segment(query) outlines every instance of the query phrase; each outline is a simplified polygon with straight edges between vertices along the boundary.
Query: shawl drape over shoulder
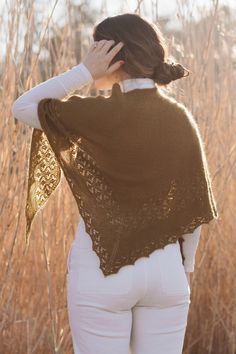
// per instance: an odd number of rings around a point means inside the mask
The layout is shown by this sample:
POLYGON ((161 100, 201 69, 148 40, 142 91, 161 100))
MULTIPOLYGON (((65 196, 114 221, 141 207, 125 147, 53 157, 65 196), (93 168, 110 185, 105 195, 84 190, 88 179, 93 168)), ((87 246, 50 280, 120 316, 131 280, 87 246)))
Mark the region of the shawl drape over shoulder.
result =
POLYGON ((110 97, 100 96, 84 97, 73 95, 67 100, 48 98, 42 99, 38 105, 38 115, 43 130, 33 129, 30 155, 26 212, 26 243, 29 244, 29 235, 32 221, 36 213, 46 202, 60 182, 62 170, 76 201, 79 211, 85 222, 86 231, 92 239, 93 248, 100 260, 100 267, 104 275, 117 273, 122 266, 132 264, 140 257, 147 257, 155 250, 181 239, 182 234, 192 233, 197 226, 218 218, 218 214, 213 194, 210 174, 202 141, 197 123, 191 114, 184 105, 165 95, 158 87, 132 90, 122 93, 119 84, 114 83, 110 97))

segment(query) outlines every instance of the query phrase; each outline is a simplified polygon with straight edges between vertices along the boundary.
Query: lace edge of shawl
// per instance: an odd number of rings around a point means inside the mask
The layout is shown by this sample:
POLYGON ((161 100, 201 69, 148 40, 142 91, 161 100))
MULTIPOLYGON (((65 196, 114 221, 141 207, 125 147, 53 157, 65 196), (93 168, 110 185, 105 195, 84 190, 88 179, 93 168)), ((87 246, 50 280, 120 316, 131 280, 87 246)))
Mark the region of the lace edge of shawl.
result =
POLYGON ((166 245, 175 243, 181 239, 183 234, 191 233, 199 226, 203 224, 207 224, 213 219, 217 219, 217 214, 214 213, 214 210, 210 211, 206 216, 196 217, 187 225, 180 227, 180 233, 176 234, 165 234, 161 239, 157 240, 153 240, 143 248, 136 249, 132 250, 131 254, 134 253, 133 255, 125 256, 116 258, 117 253, 116 252, 119 246, 120 236, 116 239, 116 242, 112 251, 111 255, 101 246, 101 242, 96 241, 96 235, 101 236, 99 232, 93 225, 92 219, 89 214, 83 211, 79 210, 82 217, 83 217, 85 224, 85 230, 90 236, 92 243, 92 248, 99 258, 100 262, 99 268, 100 268, 105 276, 118 273, 118 272, 123 266, 130 265, 134 265, 135 261, 141 257, 150 257, 151 253, 158 249, 163 249, 166 245))

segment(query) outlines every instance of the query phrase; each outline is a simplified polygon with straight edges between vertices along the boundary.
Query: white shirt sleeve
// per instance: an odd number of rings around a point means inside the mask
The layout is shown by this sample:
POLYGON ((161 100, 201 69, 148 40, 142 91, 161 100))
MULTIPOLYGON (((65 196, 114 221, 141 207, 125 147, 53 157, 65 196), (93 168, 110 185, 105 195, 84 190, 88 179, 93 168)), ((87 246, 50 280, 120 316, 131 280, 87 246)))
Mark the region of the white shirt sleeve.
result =
POLYGON ((195 261, 195 257, 200 237, 201 229, 202 225, 201 225, 195 229, 193 233, 183 234, 182 237, 184 240, 182 244, 182 248, 184 257, 185 257, 184 264, 185 272, 192 272, 194 271, 195 261))
POLYGON ((22 95, 15 100, 11 108, 12 113, 15 118, 34 128, 42 129, 38 116, 38 104, 41 99, 48 98, 54 98, 61 99, 76 89, 83 87, 85 85, 93 82, 93 78, 90 72, 82 62, 71 69, 63 73, 53 77, 45 81, 27 91, 22 95))

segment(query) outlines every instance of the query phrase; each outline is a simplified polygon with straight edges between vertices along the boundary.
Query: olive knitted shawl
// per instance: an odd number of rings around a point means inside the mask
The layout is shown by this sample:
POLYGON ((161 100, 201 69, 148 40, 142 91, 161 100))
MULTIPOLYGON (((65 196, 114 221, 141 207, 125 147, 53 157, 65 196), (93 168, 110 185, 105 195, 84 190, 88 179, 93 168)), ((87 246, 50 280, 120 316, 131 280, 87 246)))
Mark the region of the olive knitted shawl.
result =
POLYGON ((122 266, 133 264, 138 258, 149 256, 152 252, 178 240, 186 233, 192 233, 197 226, 218 218, 218 214, 213 194, 211 180, 204 149, 198 126, 190 111, 182 104, 162 92, 158 87, 132 90, 127 92, 122 92, 118 83, 112 85, 111 96, 96 96, 82 97, 74 94, 67 99, 43 98, 38 105, 38 115, 43 130, 33 129, 31 145, 28 180, 28 190, 26 208, 26 242, 28 246, 31 223, 38 210, 42 207, 59 184, 62 170, 76 201, 80 214, 84 219, 86 230, 92 240, 93 248, 100 260, 100 267, 105 276, 119 271, 122 266))

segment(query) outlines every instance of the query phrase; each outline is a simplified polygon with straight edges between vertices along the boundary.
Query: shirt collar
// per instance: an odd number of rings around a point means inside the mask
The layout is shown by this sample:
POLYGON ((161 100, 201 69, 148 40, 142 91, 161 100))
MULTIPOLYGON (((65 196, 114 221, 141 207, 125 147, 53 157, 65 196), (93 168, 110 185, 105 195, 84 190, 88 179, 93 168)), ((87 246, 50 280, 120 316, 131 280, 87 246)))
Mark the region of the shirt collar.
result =
POLYGON ((126 79, 119 82, 120 87, 122 92, 127 92, 134 89, 141 88, 139 89, 147 88, 151 88, 155 87, 155 81, 150 78, 133 78, 129 79, 126 79))

